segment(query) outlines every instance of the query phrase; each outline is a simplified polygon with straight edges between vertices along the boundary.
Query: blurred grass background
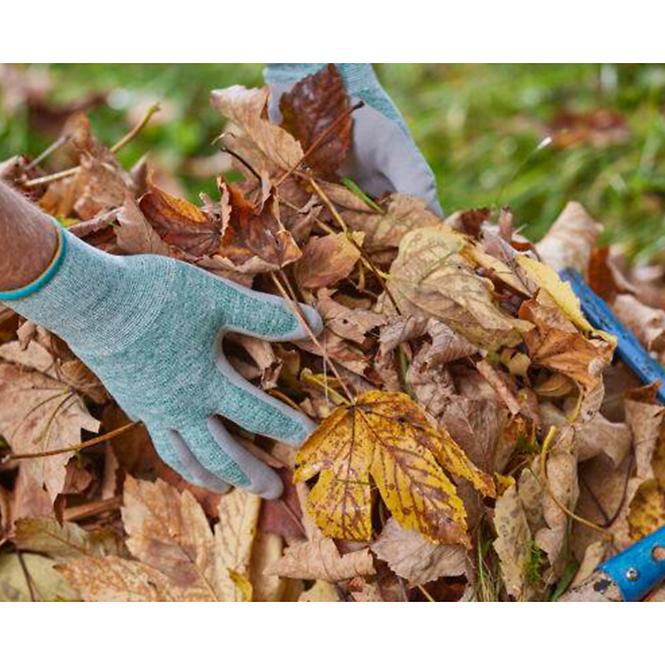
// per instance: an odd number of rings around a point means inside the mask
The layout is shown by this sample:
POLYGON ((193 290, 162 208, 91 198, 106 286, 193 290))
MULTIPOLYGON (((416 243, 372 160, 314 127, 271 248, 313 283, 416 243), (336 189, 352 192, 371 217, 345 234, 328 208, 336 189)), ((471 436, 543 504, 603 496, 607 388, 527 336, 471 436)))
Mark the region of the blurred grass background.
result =
MULTIPOLYGON (((604 242, 621 242, 629 255, 643 261, 665 256, 665 67, 648 65, 438 65, 393 64, 376 66, 380 78, 405 116, 415 138, 435 172, 442 204, 447 212, 462 208, 510 205, 528 237, 539 239, 569 199, 580 200, 605 227, 604 242), (553 140, 545 148, 535 149, 548 136, 553 140)), ((97 91, 107 96, 88 111, 96 131, 107 144, 113 143, 137 121, 150 102, 163 101, 164 111, 120 155, 123 165, 130 166, 146 151, 167 171, 176 175, 193 199, 199 191, 214 192, 214 178, 201 174, 201 158, 216 154, 211 142, 222 130, 220 118, 208 105, 208 90, 238 83, 253 87, 262 83, 261 65, 134 65, 93 64, 87 65, 40 65, 4 68, 0 81, 0 161, 18 152, 35 156, 55 139, 59 115, 97 91)))

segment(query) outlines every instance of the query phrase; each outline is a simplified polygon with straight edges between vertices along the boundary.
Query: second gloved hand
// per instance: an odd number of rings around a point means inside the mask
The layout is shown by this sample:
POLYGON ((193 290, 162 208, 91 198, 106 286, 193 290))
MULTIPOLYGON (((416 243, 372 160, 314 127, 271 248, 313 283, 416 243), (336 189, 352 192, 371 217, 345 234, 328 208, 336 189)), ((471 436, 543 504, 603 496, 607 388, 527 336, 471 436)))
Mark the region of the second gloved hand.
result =
MULTIPOLYGON (((55 277, 36 293, 4 304, 62 337, 75 353, 95 372, 128 415, 145 423, 161 458, 190 482, 223 492, 231 484, 273 499, 282 492, 282 482, 274 471, 253 456, 227 432, 220 419, 221 414, 247 430, 299 446, 314 427, 304 415, 263 393, 233 370, 222 353, 221 338, 225 331, 235 331, 275 342, 307 337, 303 326, 284 300, 267 294, 256 293, 183 262, 156 255, 118 257, 96 250, 62 229, 67 248, 65 257, 55 277)), ((302 310, 315 334, 319 333, 323 324, 314 309, 304 306, 302 310)))
MULTIPOLYGON (((353 113, 354 124, 352 152, 340 173, 353 179, 368 193, 374 196, 393 191, 416 196, 424 200, 434 213, 441 214, 441 210, 437 197, 435 180, 431 169, 413 140, 400 113, 377 79, 371 65, 364 63, 345 63, 336 65, 342 77, 347 92, 354 102, 363 101, 365 105, 353 113)), ((265 67, 264 77, 271 90, 270 115, 272 121, 280 121, 279 101, 282 95, 293 87, 299 80, 320 70, 324 64, 270 64, 265 67)))

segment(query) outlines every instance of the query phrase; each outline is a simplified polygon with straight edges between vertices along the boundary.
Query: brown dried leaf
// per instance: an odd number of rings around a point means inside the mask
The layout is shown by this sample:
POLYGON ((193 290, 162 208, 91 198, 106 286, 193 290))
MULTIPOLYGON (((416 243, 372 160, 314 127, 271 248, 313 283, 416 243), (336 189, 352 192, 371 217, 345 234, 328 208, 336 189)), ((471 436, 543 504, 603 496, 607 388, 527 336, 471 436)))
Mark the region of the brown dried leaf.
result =
POLYGON ((386 523, 379 537, 371 546, 372 551, 390 567, 396 574, 405 579, 413 586, 425 584, 438 578, 464 575, 467 570, 467 551, 462 545, 435 544, 422 537, 418 532, 401 527, 394 518, 390 518, 386 523))
POLYGON ((350 275, 356 263, 360 257, 360 252, 356 245, 363 245, 363 233, 354 231, 353 236, 355 245, 350 241, 345 233, 310 238, 303 251, 302 257, 295 266, 294 276, 298 284, 303 288, 315 289, 332 285, 350 275))
POLYGON ((407 234, 401 242, 398 256, 392 265, 387 286, 390 290, 402 313, 436 318, 444 322, 471 342, 492 350, 504 345, 513 346, 519 343, 523 334, 532 328, 531 324, 512 317, 500 310, 493 300, 493 286, 490 281, 477 275, 470 264, 460 253, 466 242, 462 236, 440 225, 436 228, 418 229, 407 234))
MULTIPOLYGON (((38 342, 30 342, 26 350, 21 350, 18 342, 10 342, 0 347, 0 432, 8 442, 15 454, 45 452, 75 446, 81 439, 81 429, 98 432, 99 422, 89 414, 81 399, 67 383, 54 377, 55 360, 38 342)), ((23 470, 33 478, 37 486, 45 486, 51 501, 63 490, 66 474, 65 465, 74 453, 65 453, 23 460, 21 464, 23 470)))
POLYGON ((328 582, 337 582, 358 576, 371 575, 375 572, 371 555, 368 548, 345 554, 340 554, 333 540, 322 536, 320 532, 316 531, 308 542, 296 543, 287 548, 280 560, 271 564, 265 569, 264 573, 286 577, 308 580, 322 580, 328 582))
POLYGON ((117 213, 118 226, 114 227, 119 248, 129 254, 157 254, 167 256, 172 256, 173 252, 167 244, 150 224, 132 197, 127 197, 117 213))
POLYGON ((528 566, 531 558, 532 539, 525 511, 519 496, 516 485, 511 485, 497 500, 495 508, 493 521, 497 534, 493 545, 499 557, 502 577, 507 591, 515 600, 528 600, 534 592, 527 577, 528 566))
POLYGON ((365 249, 370 252, 398 247, 406 234, 415 229, 426 227, 439 227, 442 223, 442 219, 430 211, 424 201, 412 196, 395 193, 380 202, 385 212, 382 214, 370 209, 369 213, 355 210, 356 205, 354 200, 354 209, 342 211, 342 216, 351 229, 365 233, 365 249))
POLYGON ((602 229, 602 225, 592 219, 582 205, 573 201, 567 203, 564 209, 552 225, 543 239, 536 246, 541 260, 549 265, 557 271, 570 267, 574 268, 584 275, 588 266, 593 248, 602 229))
POLYGON ((350 112, 350 102, 345 90, 343 81, 336 67, 330 64, 318 72, 302 79, 288 92, 282 95, 280 102, 280 108, 283 118, 282 126, 297 138, 305 153, 318 138, 328 131, 328 135, 307 157, 306 164, 324 176, 334 176, 344 160, 351 145, 352 120, 350 112), (330 131, 332 124, 336 124, 334 130, 330 131))
POLYGON ((222 233, 222 221, 215 219, 210 219, 204 212, 188 201, 171 195, 151 184, 147 192, 142 196, 139 202, 140 210, 148 221, 157 232, 163 241, 180 249, 195 257, 208 256, 219 252, 222 233))

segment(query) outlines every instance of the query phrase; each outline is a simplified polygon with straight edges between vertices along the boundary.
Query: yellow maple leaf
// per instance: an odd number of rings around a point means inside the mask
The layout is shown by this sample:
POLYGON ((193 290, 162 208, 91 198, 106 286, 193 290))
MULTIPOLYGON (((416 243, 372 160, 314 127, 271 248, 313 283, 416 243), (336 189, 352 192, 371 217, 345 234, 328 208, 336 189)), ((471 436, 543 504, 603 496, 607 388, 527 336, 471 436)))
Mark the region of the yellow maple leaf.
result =
POLYGON ((554 269, 548 265, 524 255, 517 255, 517 261, 529 279, 547 292, 573 324, 581 331, 594 334, 606 340, 615 346, 617 342, 615 336, 605 331, 593 328, 582 312, 580 302, 569 283, 562 280, 554 269))
POLYGON ((416 530, 433 542, 469 543, 464 505, 446 471, 468 480, 485 495, 494 496, 495 488, 492 478, 476 468, 445 430, 437 430, 430 425, 423 410, 405 394, 370 391, 358 397, 354 404, 337 408, 310 437, 298 453, 295 480, 302 483, 318 474, 318 480, 308 497, 307 506, 317 525, 327 536, 352 540, 367 541, 373 536, 371 519, 373 502, 372 481, 392 514, 403 527, 416 530))

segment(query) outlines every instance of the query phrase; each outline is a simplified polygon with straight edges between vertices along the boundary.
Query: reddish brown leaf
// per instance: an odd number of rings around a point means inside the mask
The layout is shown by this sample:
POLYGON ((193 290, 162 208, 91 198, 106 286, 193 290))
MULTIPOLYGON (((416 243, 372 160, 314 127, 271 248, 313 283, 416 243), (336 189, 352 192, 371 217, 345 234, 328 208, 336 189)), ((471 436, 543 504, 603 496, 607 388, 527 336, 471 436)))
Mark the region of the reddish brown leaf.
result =
POLYGON ((303 79, 294 86, 291 91, 283 95, 279 105, 283 116, 283 127, 296 137, 306 152, 326 132, 326 136, 304 161, 315 170, 324 175, 334 175, 344 160, 351 144, 352 132, 352 119, 350 113, 350 103, 341 76, 334 65, 330 64, 317 73, 303 79), (336 128, 330 129, 334 123, 336 128))
POLYGON ((150 223, 164 241, 181 249, 195 257, 201 257, 214 254, 219 251, 222 232, 222 225, 218 219, 211 219, 202 211, 190 202, 173 196, 151 185, 148 191, 139 201, 139 207, 150 223))

